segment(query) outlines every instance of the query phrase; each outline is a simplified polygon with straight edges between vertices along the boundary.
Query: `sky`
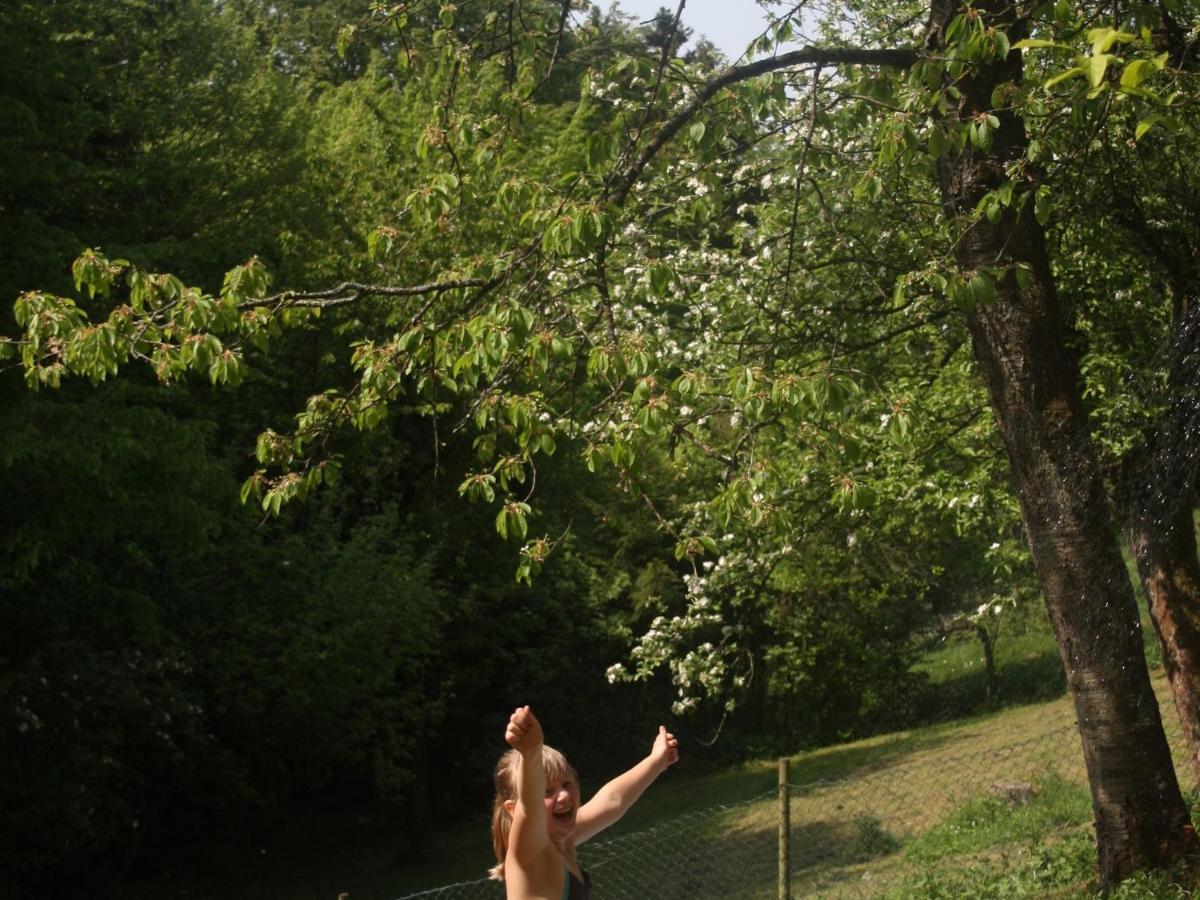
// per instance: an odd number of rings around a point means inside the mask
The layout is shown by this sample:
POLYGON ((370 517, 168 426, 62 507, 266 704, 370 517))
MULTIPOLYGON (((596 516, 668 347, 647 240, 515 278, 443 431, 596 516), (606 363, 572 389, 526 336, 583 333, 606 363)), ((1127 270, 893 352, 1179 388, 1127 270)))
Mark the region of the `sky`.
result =
MULTIPOLYGON (((724 52, 731 61, 740 57, 747 45, 766 28, 765 12, 752 0, 688 0, 684 8, 682 23, 693 30, 692 42, 704 35, 724 52)), ((673 0, 618 0, 617 4, 624 13, 634 16, 640 21, 649 20, 660 7, 667 7, 673 11, 679 5, 673 0)), ((599 2, 601 8, 607 8, 607 2, 599 2)))

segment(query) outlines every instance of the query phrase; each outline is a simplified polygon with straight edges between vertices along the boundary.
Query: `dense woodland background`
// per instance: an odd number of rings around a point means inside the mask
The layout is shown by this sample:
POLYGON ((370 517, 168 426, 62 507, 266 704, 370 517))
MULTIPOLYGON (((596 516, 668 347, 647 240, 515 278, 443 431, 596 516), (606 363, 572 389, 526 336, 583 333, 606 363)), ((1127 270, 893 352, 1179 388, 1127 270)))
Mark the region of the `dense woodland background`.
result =
MULTIPOLYGON (((934 686, 917 662, 951 634, 985 647, 1046 624, 1002 448, 955 304, 916 309, 914 326, 893 332, 893 284, 928 238, 936 207, 927 187, 883 188, 862 176, 854 143, 820 158, 822 184, 844 186, 848 208, 815 223, 833 247, 807 268, 791 266, 796 214, 784 155, 730 127, 725 186, 691 191, 699 207, 647 217, 647 227, 681 246, 711 246, 733 258, 789 260, 744 287, 766 322, 785 322, 767 285, 804 280, 818 301, 778 349, 834 343, 823 402, 842 423, 802 447, 774 439, 789 527, 765 536, 752 516, 719 527, 720 553, 676 551, 699 502, 732 471, 707 444, 685 461, 668 429, 640 448, 637 478, 620 467, 589 473, 578 434, 537 462, 536 529, 557 539, 536 577, 517 581, 518 545, 496 535, 496 508, 464 499, 459 482, 477 464, 469 398, 400 399, 378 427, 337 434, 341 478, 272 516, 238 498, 264 427, 286 432, 309 396, 349 381, 347 334, 389 324, 386 298, 327 312, 275 334, 235 386, 188 377, 165 386, 139 366, 96 384, 66 379, 59 390, 30 390, 16 367, 0 375, 0 894, 48 898, 147 880, 234 878, 252 864, 262 836, 387 828, 401 860, 427 853, 430 830, 482 814, 507 711, 529 702, 590 783, 633 760, 663 719, 683 738, 683 757, 696 767, 845 739, 1063 691, 1058 661, 1032 660, 1020 695, 1004 694, 991 679, 934 686), (704 577, 725 617, 655 644, 656 623, 686 614, 690 580, 704 577), (657 667, 654 655, 678 653, 689 665, 657 667)), ((18 0, 0 5, 0 335, 18 333, 10 301, 30 289, 70 293, 72 260, 87 247, 218 293, 226 271, 256 254, 279 288, 310 288, 347 280, 415 284, 434 261, 506 225, 486 204, 462 214, 462 223, 405 234, 413 193, 429 182, 428 131, 444 112, 441 94, 411 74, 410 44, 431 27, 416 11, 405 30, 364 29, 339 49, 342 25, 371 20, 368 0, 18 0), (403 246, 385 260, 368 245, 383 239, 403 246)), ((1100 450, 1112 464, 1138 439, 1147 390, 1164 378, 1153 350, 1167 326, 1171 300, 1151 251, 1133 241, 1098 242, 1103 214, 1065 193, 1050 230, 1100 450)), ((580 101, 581 78, 632 57, 650 78, 660 59, 677 57, 698 78, 725 63, 713 46, 672 35, 672 11, 647 26, 602 10, 578 10, 561 56, 522 115, 522 138, 489 165, 546 179, 594 151, 592 123, 619 112, 580 101)), ((1073 178, 1126 165, 1128 192, 1151 175, 1194 200, 1191 169, 1165 150, 1162 170, 1149 174, 1117 158, 1075 157, 1073 178)), ((651 311, 692 336, 714 328, 666 300, 651 311)), ((868 113, 833 111, 821 127, 866 128, 868 113)), ((737 420, 726 415, 711 439, 738 445, 737 420)), ((810 114, 800 103, 789 129, 801 134, 810 114)), ((1159 213, 1131 204, 1142 225, 1159 213)))

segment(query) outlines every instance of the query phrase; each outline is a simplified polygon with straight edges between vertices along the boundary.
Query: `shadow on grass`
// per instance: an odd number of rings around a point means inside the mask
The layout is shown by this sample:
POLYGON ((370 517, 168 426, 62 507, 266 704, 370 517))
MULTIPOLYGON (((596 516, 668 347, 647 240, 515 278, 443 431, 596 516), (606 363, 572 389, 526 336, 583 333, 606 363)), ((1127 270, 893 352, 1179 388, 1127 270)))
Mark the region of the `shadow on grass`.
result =
MULTIPOLYGON (((776 898, 779 874, 778 837, 773 801, 764 801, 755 807, 720 811, 683 825, 668 823, 658 833, 632 835, 595 848, 590 863, 596 895, 611 900, 707 898, 776 898)), ((789 833, 792 885, 827 883, 843 880, 842 869, 896 853, 902 842, 885 831, 878 820, 867 816, 804 822, 789 833)))
POLYGON ((837 781, 866 774, 897 765, 911 756, 943 746, 957 738, 949 731, 924 730, 868 738, 853 744, 823 748, 792 759, 790 775, 794 795, 800 796, 810 789, 831 781, 837 781))

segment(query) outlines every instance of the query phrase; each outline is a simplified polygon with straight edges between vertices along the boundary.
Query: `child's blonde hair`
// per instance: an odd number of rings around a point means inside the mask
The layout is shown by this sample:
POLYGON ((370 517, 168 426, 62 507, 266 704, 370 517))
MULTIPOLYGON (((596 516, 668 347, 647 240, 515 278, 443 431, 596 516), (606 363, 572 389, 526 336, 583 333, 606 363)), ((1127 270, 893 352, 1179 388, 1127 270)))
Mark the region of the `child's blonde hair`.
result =
MULTIPOLYGON (((489 877, 494 880, 504 881, 504 863, 512 820, 511 814, 505 806, 506 801, 517 800, 515 777, 521 757, 517 750, 509 750, 500 757, 494 773, 495 789, 492 818, 493 849, 498 863, 489 870, 489 877)), ((575 772, 561 752, 547 745, 542 746, 542 759, 547 782, 561 782, 567 776, 576 777, 575 772)))

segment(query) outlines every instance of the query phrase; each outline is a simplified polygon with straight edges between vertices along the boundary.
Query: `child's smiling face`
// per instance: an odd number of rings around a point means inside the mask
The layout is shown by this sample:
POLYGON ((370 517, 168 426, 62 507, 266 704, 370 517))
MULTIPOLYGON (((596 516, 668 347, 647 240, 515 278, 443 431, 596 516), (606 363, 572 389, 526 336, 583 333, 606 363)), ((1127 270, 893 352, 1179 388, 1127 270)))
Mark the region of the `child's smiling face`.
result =
POLYGON ((572 773, 567 772, 561 779, 548 778, 544 801, 547 814, 548 832, 552 838, 558 839, 570 836, 575 828, 576 817, 580 803, 580 794, 578 785, 572 773))

